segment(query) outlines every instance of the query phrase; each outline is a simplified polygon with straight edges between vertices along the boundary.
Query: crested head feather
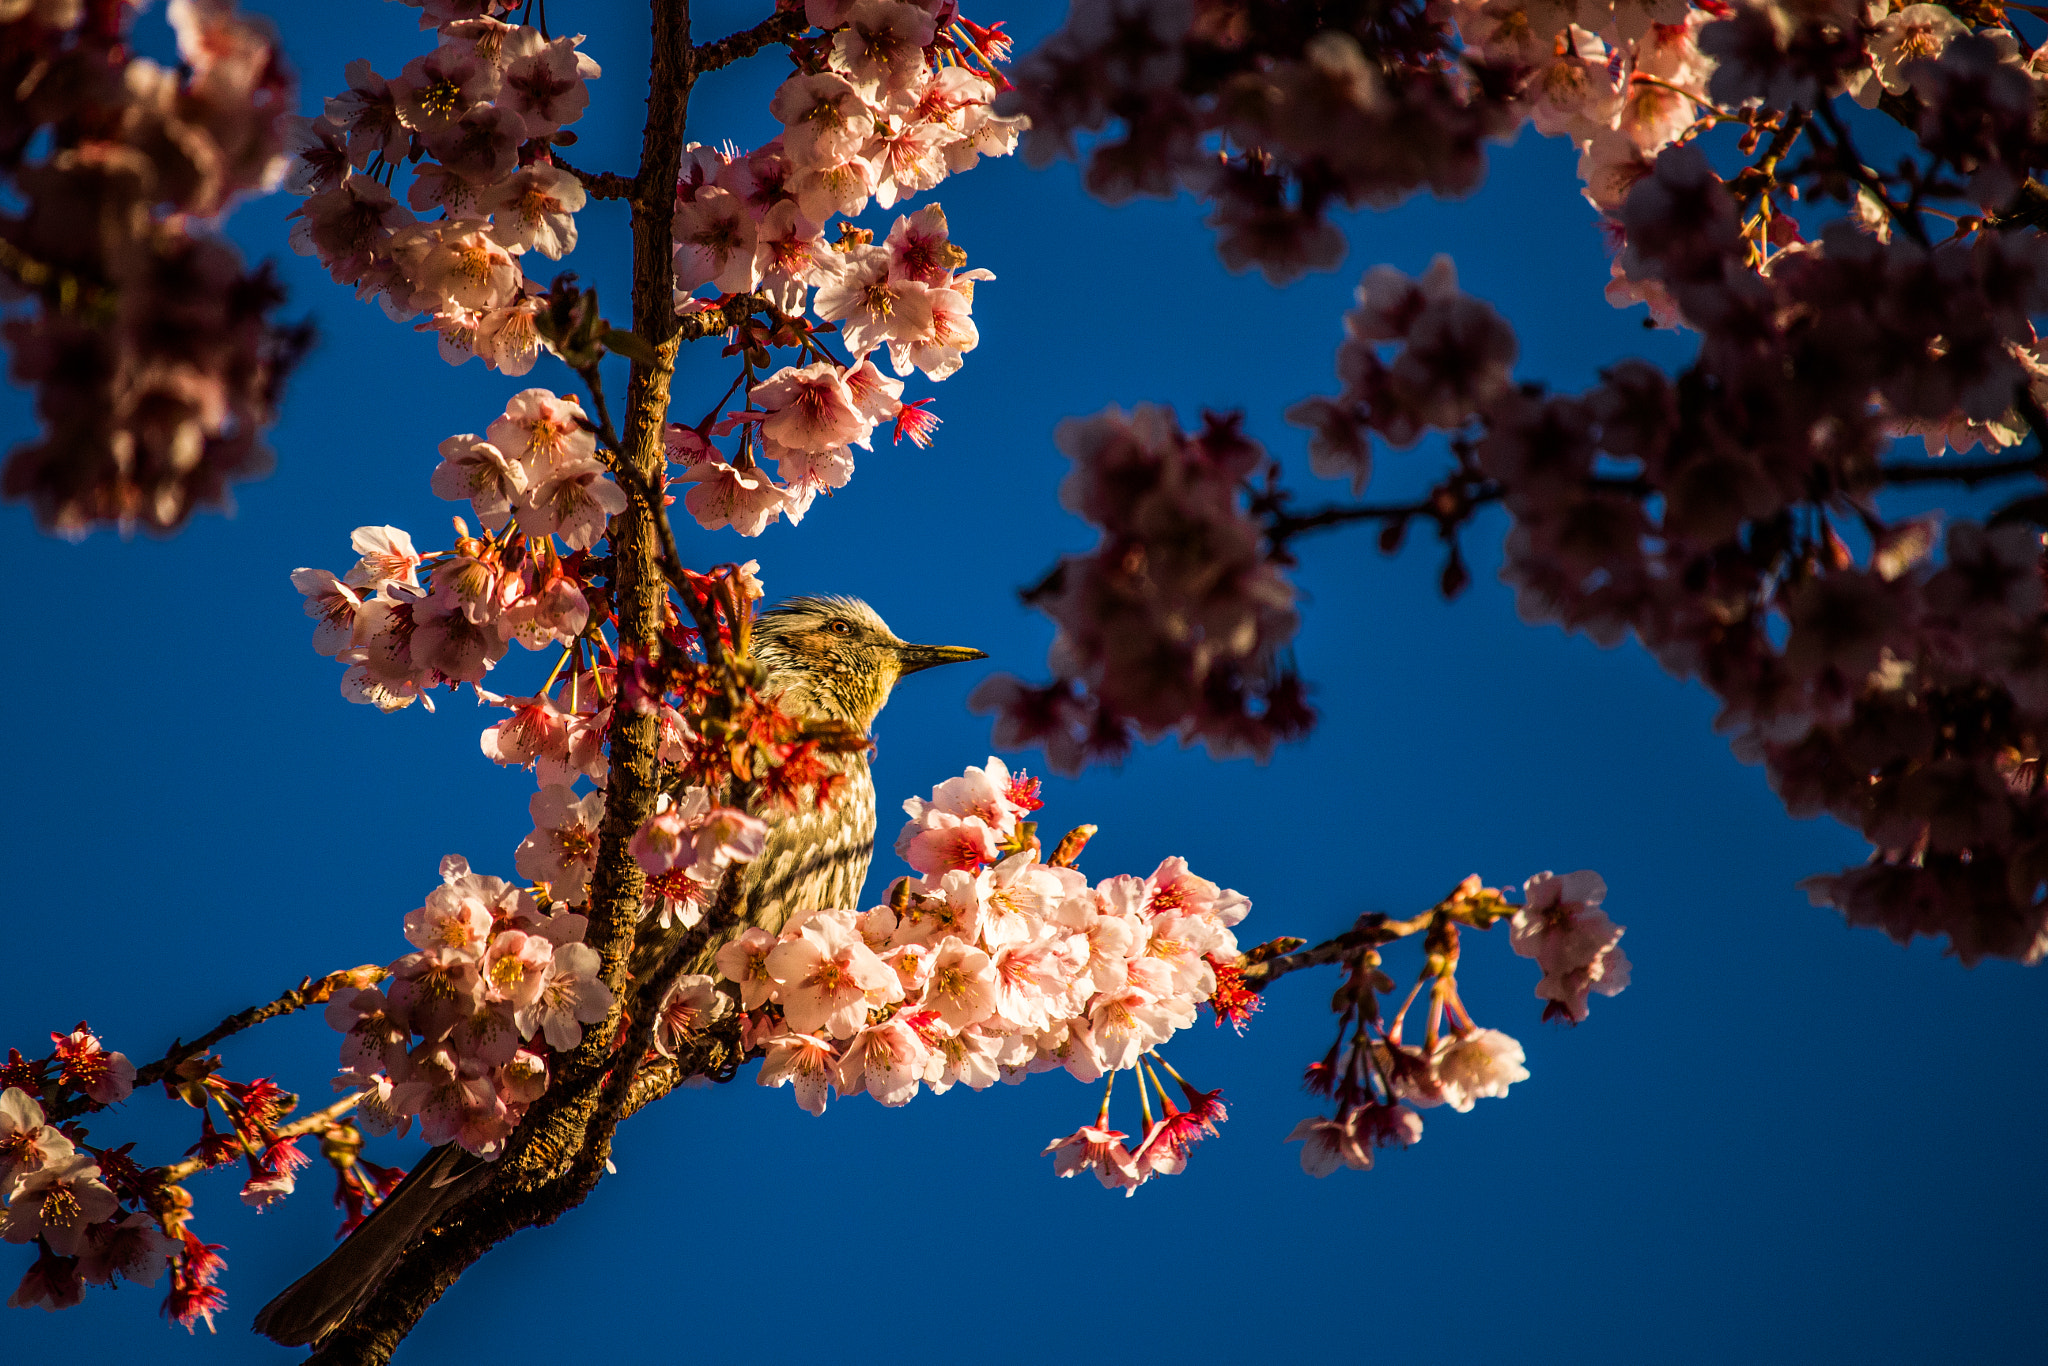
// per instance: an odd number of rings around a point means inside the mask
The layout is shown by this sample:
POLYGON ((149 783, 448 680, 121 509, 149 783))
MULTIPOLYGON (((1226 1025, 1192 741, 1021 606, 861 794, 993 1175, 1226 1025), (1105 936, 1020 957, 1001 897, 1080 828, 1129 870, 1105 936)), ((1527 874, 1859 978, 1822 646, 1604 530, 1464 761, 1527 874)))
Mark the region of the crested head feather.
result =
POLYGON ((885 704, 900 672, 898 651, 904 644, 871 606, 858 599, 837 594, 791 598, 757 615, 752 634, 754 655, 769 671, 763 692, 778 698, 783 708, 793 714, 843 719, 868 727, 885 704))

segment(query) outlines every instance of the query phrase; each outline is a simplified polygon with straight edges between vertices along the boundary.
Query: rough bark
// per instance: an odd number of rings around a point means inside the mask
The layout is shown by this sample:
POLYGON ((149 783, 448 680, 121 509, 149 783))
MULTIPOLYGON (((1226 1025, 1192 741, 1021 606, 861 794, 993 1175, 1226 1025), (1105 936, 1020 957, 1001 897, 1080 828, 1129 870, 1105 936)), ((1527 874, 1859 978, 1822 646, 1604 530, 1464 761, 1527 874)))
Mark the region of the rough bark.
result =
MULTIPOLYGON (((533 1106, 484 1185, 404 1256, 354 1316, 307 1359, 328 1366, 382 1366, 423 1314, 486 1250, 523 1228, 549 1223, 587 1197, 608 1157, 611 1131, 627 1099, 633 1067, 613 1068, 614 1059, 640 1059, 652 1011, 644 1011, 623 1048, 617 1047, 629 997, 628 967, 645 878, 626 850, 628 839, 651 812, 658 790, 657 719, 620 712, 612 722, 607 804, 590 901, 586 941, 599 954, 616 1002, 608 1018, 588 1030, 581 1045, 559 1061, 547 1094, 533 1106)), ((633 242, 633 330, 655 349, 656 365, 632 364, 619 455, 637 483, 659 487, 664 460, 662 435, 681 330, 673 306, 670 220, 694 69, 687 0, 651 0, 653 47, 642 155, 631 193, 633 242)), ((620 644, 644 652, 657 647, 666 593, 659 557, 661 509, 635 498, 613 523, 613 595, 620 644)))

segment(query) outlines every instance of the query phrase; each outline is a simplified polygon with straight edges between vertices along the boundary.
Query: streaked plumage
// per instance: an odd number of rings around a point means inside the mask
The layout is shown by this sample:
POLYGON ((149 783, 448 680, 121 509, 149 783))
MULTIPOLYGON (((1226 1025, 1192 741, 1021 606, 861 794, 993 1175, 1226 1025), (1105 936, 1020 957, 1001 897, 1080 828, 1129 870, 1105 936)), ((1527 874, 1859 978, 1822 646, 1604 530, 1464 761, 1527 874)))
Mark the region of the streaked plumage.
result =
MULTIPOLYGON (((867 604, 851 597, 795 598, 760 614, 753 627, 753 654, 768 670, 761 691, 792 716, 846 720, 868 731, 901 676, 940 664, 986 657, 971 648, 910 645, 900 640, 867 604)), ((755 811, 770 827, 762 856, 743 868, 737 920, 726 933, 713 936, 686 971, 711 973, 717 948, 751 924, 777 932, 791 916, 810 908, 855 907, 871 860, 877 823, 876 798, 865 751, 829 757, 828 765, 845 776, 828 805, 818 808, 802 793, 795 811, 766 806, 755 811)), ((385 1203, 330 1257, 267 1304, 255 1320, 256 1331, 290 1346, 316 1342, 339 1326, 409 1245, 472 1188, 486 1166, 451 1145, 431 1151, 385 1203)), ((635 976, 652 970, 688 932, 679 927, 658 935, 649 922, 632 958, 635 976)))

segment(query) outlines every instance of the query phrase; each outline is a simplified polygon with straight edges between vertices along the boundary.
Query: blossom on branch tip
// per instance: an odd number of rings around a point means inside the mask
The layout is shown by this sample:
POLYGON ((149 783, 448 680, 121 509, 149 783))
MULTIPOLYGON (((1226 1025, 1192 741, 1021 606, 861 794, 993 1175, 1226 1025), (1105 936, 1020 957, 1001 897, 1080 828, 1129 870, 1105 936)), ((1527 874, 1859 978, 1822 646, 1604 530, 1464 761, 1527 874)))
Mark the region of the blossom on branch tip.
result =
POLYGON ((1061 1178, 1071 1177, 1084 1170, 1092 1172, 1106 1189, 1133 1189, 1140 1181, 1134 1158, 1125 1142, 1127 1134, 1102 1127, 1084 1126, 1067 1137, 1054 1139, 1043 1152, 1055 1156, 1055 1174, 1061 1178))
POLYGON ((1630 963, 1618 944, 1625 930, 1613 923, 1599 906, 1607 890, 1603 879, 1588 870, 1557 877, 1545 871, 1532 877, 1524 885, 1525 902, 1512 919, 1510 944, 1516 954, 1536 959, 1544 974, 1534 993, 1546 1002, 1545 1019, 1561 1016, 1575 1025, 1586 1017, 1588 991, 1613 996, 1629 985, 1630 963))
POLYGON ((1459 1112, 1470 1112, 1477 1098, 1504 1097, 1512 1083, 1527 1080, 1523 1049, 1517 1041, 1497 1030, 1485 1029, 1446 1037, 1432 1061, 1441 1086, 1443 1101, 1459 1112))
POLYGON ((82 1093, 100 1106, 126 1100, 132 1091, 136 1069, 125 1055, 105 1049, 83 1021, 68 1035, 52 1034, 59 1082, 82 1093))

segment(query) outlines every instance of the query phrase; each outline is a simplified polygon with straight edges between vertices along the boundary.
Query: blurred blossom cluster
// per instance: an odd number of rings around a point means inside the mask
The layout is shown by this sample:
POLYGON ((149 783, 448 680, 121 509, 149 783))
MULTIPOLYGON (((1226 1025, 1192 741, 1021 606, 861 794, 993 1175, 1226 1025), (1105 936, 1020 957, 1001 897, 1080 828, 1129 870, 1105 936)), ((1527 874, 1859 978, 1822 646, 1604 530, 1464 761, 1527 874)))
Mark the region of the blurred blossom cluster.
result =
POLYGON ((231 0, 172 0, 166 9, 181 63, 175 71, 132 54, 127 35, 136 5, 119 0, 15 0, 0 7, 0 178, 9 194, 0 216, 0 304, 13 381, 34 390, 42 434, 10 451, 0 475, 0 495, 29 503, 43 528, 78 537, 98 524, 172 532, 198 507, 223 505, 229 482, 264 473, 271 457, 259 434, 272 420, 281 383, 309 339, 305 330, 281 326, 273 316, 284 297, 266 269, 248 270, 235 250, 209 229, 239 196, 274 188, 286 172, 286 135, 295 88, 267 22, 238 14, 231 0))
POLYGON ((1025 597, 1060 624, 1050 657, 1055 679, 1037 688, 1005 674, 985 680, 969 701, 978 709, 996 711, 998 746, 1042 745, 1057 771, 1076 772, 1089 757, 1121 756, 1134 734, 1149 740, 1172 734, 1221 756, 1269 754, 1275 742, 1304 734, 1313 720, 1285 649, 1298 628, 1294 589, 1281 572, 1244 497, 1253 479, 1270 468, 1265 452, 1236 429, 1235 419, 1209 414, 1200 432, 1185 434, 1170 410, 1144 405, 1062 422, 1055 439, 1074 464, 1061 489, 1063 504, 1103 530, 1095 550, 1067 557, 1025 597))
POLYGON ((1233 270, 1257 265, 1275 284, 1338 262, 1344 253, 1343 234, 1326 217, 1331 208, 1388 207, 1422 187, 1446 196, 1476 189, 1484 170, 1482 142, 1511 133, 1523 116, 1501 74, 1482 63, 1458 64, 1435 15, 1416 5, 1245 3, 1240 0, 1107 0, 1073 6, 1066 27, 1018 64, 1015 93, 1003 102, 1032 121, 1024 152, 1034 165, 1077 152, 1076 134, 1114 128, 1087 150, 1086 184, 1112 203, 1139 194, 1169 197, 1183 189, 1210 203, 1222 258, 1233 270))
MULTIPOLYGON (((1484 507, 1509 513, 1505 573, 1523 616, 1615 643, 1632 634, 1671 671, 1712 688, 1739 754, 1762 763, 1793 814, 1832 813, 1870 838, 1871 864, 1806 882, 1814 899, 1899 938, 1941 936, 1964 961, 2048 953, 2048 795, 2042 781, 2048 646, 2042 611, 2048 356, 2032 320, 2048 306, 2047 193, 2032 173, 2048 160, 2048 66, 2001 6, 1658 0, 1432 0, 1424 7, 1241 5, 1222 0, 1118 0, 1076 8, 1065 30, 1019 65, 1016 106, 1032 116, 1027 155, 1085 154, 1092 186, 1107 197, 1188 187, 1212 197, 1223 259, 1283 278, 1340 254, 1325 208, 1472 183, 1479 139, 1528 121, 1580 148, 1579 175, 1614 251, 1609 301, 1700 334, 1698 357, 1677 376, 1625 360, 1577 396, 1514 379, 1514 331, 1440 259, 1418 280, 1381 266, 1366 273, 1336 361, 1342 390, 1293 405, 1314 473, 1366 491, 1377 445, 1403 449, 1439 433, 1450 466, 1420 500, 1296 511, 1276 479, 1244 485, 1239 542, 1282 564, 1294 536, 1349 522, 1377 524, 1389 552, 1420 522, 1447 542, 1446 594, 1469 582, 1457 536, 1484 507), (2029 486, 1975 520, 1892 514, 1882 496, 1896 485, 2017 479, 2029 486), (1913 152, 1878 170, 1856 143, 1880 119, 1913 152), (1445 98, 1454 109, 1392 138, 1360 131, 1445 98), (1253 232, 1240 189, 1263 184, 1272 232, 1253 232), (1973 448, 1991 457, 2030 440, 2029 455, 1963 465, 1973 448)), ((1088 734, 1095 712, 1072 680, 1144 678, 1142 735, 1204 734, 1210 712, 1197 667, 1133 670, 1114 651, 1148 647, 1124 593, 1102 592, 1186 544, 1178 524, 1134 520, 1076 590, 1073 557, 1029 595, 1060 625, 1050 688, 1003 684, 1001 736, 1044 744, 1059 763, 1117 751, 1088 734)))

